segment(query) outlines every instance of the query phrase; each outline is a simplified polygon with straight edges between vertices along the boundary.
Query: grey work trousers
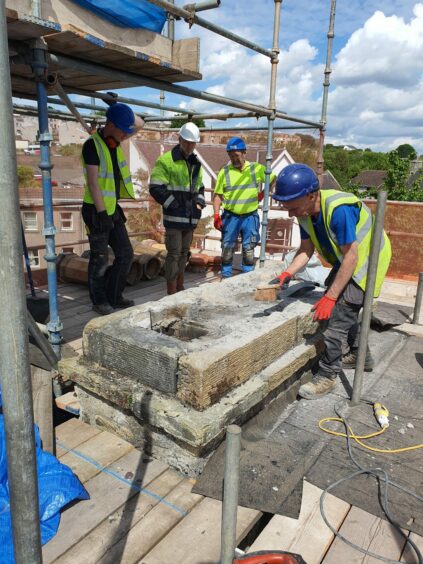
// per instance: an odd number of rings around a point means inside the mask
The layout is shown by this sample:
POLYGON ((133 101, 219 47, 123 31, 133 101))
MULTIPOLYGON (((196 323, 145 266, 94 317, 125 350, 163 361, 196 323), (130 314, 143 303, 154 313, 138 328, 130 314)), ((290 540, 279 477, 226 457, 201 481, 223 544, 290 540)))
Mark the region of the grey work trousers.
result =
POLYGON ((172 229, 166 229, 165 238, 165 243, 167 251, 167 254, 164 267, 165 273, 165 277, 168 282, 175 282, 178 276, 184 273, 189 256, 190 245, 193 239, 193 230, 191 229, 184 230, 172 229))
MULTIPOLYGON (((342 371, 342 357, 349 349, 358 347, 359 331, 359 314, 364 302, 364 292, 352 279, 347 285, 341 295, 338 299, 333 309, 326 328, 323 332, 324 337, 325 349, 319 362, 319 373, 330 378, 334 378, 342 371)), ((332 270, 325 285, 329 287, 337 272, 332 270)))

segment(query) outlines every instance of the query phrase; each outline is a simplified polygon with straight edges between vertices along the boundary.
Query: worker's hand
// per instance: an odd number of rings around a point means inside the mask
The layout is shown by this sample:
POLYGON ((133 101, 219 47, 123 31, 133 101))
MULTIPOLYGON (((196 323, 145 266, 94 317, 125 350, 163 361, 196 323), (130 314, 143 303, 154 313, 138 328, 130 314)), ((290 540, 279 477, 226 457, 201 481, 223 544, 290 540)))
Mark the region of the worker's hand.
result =
POLYGON ((280 287, 285 286, 287 286, 292 278, 292 274, 286 271, 284 271, 278 276, 270 281, 269 284, 279 284, 280 287))
POLYGON ((107 95, 110 96, 110 99, 104 101, 110 106, 118 102, 117 101, 118 95, 114 92, 107 92, 107 95))
POLYGON ((107 211, 103 210, 105 211, 97 212, 97 218, 98 228, 101 232, 105 232, 109 231, 113 228, 114 224, 112 217, 107 214, 107 211))
POLYGON ((328 320, 330 317, 337 300, 324 295, 319 301, 315 303, 311 310, 312 311, 316 311, 312 320, 317 321, 328 320))
POLYGON ((220 230, 222 230, 222 221, 221 217, 219 213, 215 213, 214 216, 214 225, 215 229, 220 230))
POLYGON ((260 191, 258 194, 258 202, 261 202, 264 198, 264 191, 260 191))

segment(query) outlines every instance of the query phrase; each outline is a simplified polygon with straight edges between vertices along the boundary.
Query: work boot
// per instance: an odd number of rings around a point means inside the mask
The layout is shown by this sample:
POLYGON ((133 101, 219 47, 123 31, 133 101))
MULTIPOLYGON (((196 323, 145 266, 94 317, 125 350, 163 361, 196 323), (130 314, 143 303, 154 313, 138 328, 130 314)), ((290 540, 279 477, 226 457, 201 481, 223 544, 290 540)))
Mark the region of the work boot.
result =
POLYGON ((312 400, 322 397, 332 391, 337 385, 336 376, 335 378, 331 378, 322 374, 318 372, 311 381, 301 386, 298 392, 299 396, 305 399, 312 400))
POLYGON ((112 306, 107 303, 103 303, 105 304, 93 304, 92 309, 92 310, 101 315, 107 315, 113 313, 114 310, 112 306))
MULTIPOLYGON (((349 352, 343 356, 342 361, 342 367, 346 369, 355 369, 357 360, 358 352, 358 348, 351 348, 349 352)), ((374 360, 369 350, 367 350, 366 354, 364 367, 364 371, 369 372, 373 370, 374 366, 374 360)))
POLYGON ((116 309, 123 309, 131 307, 135 305, 135 304, 134 300, 132 300, 125 298, 122 296, 118 301, 117 303, 113 305, 113 308, 116 309))
POLYGON ((172 281, 167 281, 167 294, 170 295, 175 294, 177 291, 177 284, 176 280, 172 281))
POLYGON ((176 281, 176 291, 178 292, 183 291, 185 290, 184 285, 184 273, 180 274, 179 274, 176 281))

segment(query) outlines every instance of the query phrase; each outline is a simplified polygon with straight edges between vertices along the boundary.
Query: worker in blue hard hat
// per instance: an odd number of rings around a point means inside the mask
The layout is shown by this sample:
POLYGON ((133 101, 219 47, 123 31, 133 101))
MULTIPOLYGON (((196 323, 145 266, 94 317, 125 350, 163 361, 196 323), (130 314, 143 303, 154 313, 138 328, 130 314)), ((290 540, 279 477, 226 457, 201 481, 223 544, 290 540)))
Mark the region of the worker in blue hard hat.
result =
POLYGON ((134 302, 123 297, 123 292, 126 282, 126 276, 130 268, 133 256, 132 248, 125 225, 126 219, 123 211, 117 202, 122 198, 135 198, 130 171, 128 167, 120 143, 143 127, 145 121, 135 114, 128 105, 112 101, 106 113, 106 124, 95 132, 84 144, 82 150, 82 159, 85 181, 82 214, 88 236, 90 248, 90 255, 88 271, 88 281, 93 310, 102 315, 111 314, 114 310, 133 306, 134 302), (115 257, 112 266, 108 268, 108 246, 112 248, 115 257))
MULTIPOLYGON (((214 216, 214 227, 222 232, 222 259, 221 274, 223 279, 232 276, 232 266, 235 247, 239 234, 242 239, 242 272, 248 272, 254 269, 254 250, 260 241, 260 219, 257 211, 260 202, 264 198, 263 185, 266 175, 266 167, 259 163, 246 161, 246 154, 247 147, 244 140, 239 137, 233 137, 227 142, 226 149, 231 163, 223 167, 218 174, 213 198, 214 216), (220 215, 221 206, 224 214, 220 215)), ((276 176, 270 172, 270 183, 274 183, 276 176)))
MULTIPOLYGON (((356 364, 359 332, 358 315, 363 305, 367 279, 367 269, 373 226, 373 215, 367 206, 352 194, 336 190, 320 190, 318 177, 311 168, 303 164, 293 164, 285 167, 278 176, 273 196, 290 215, 298 218, 301 235, 301 244, 288 268, 276 280, 280 285, 287 284, 296 273, 305 267, 315 250, 333 267, 325 283, 327 288, 324 294, 313 307, 315 321, 328 321, 324 334, 325 349, 319 361, 319 370, 310 382, 301 386, 298 394, 305 399, 315 399, 328 393, 335 388, 341 368, 354 368, 356 364)), ((378 296, 390 262, 391 250, 389 239, 384 232, 379 258, 374 296, 378 296)), ((368 349, 366 357, 365 370, 372 370, 374 362, 368 349)))

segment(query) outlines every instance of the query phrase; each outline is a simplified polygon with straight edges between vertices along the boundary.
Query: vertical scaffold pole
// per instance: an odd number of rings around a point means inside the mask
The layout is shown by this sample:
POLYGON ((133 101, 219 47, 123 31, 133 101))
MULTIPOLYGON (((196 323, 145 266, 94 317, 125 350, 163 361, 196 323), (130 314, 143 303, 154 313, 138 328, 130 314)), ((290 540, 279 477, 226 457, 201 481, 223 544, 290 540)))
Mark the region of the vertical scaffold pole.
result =
POLYGON ((374 222, 368 262, 366 286, 364 299, 362 319, 361 323, 356 365, 354 377, 352 399, 352 405, 357 405, 360 401, 362 393, 362 388, 365 360, 367 349, 370 326, 372 308, 377 272, 379 257, 383 236, 385 210, 387 198, 387 191, 380 191, 378 195, 376 215, 374 222))
POLYGON ((329 25, 327 36, 327 45, 326 62, 324 74, 321 117, 320 122, 321 126, 319 138, 319 143, 317 165, 317 173, 322 187, 324 157, 323 154, 325 135, 325 131, 327 120, 327 116, 328 94, 330 83, 331 66, 332 48, 334 36, 335 10, 336 10, 336 0, 331 0, 330 16, 329 25))
POLYGON ((41 564, 41 553, 36 466, 30 367, 29 360, 24 276, 23 269, 16 155, 14 134, 12 97, 8 56, 7 31, 4 0, 0 0, 0 73, 2 77, 0 84, 0 120, 2 124, 0 131, 0 196, 2 203, 0 207, 0 290, 3 307, 2 324, 3 328, 0 332, 0 356, 1 360, 0 379, 6 440, 7 462, 15 560, 17 564, 41 564))
POLYGON ((41 153, 41 159, 39 165, 42 175, 42 182, 44 213, 44 227, 43 232, 46 243, 46 255, 49 298, 49 304, 50 320, 47 326, 52 347, 57 357, 60 358, 60 346, 62 325, 59 318, 57 294, 57 281, 55 243, 55 236, 56 230, 54 225, 51 171, 53 167, 50 154, 50 144, 52 136, 48 128, 48 105, 45 81, 47 68, 45 43, 39 39, 34 43, 32 63, 36 82, 39 130, 39 138, 41 153))
POLYGON ((240 427, 236 425, 229 425, 226 434, 225 457, 224 480, 224 486, 222 512, 221 537, 221 564, 232 564, 236 546, 236 535, 237 515, 239 484, 240 451, 241 449, 241 435, 242 431, 240 427))
POLYGON ((273 134, 276 108, 276 102, 275 98, 277 77, 277 71, 279 59, 279 41, 280 17, 282 0, 275 0, 273 40, 271 63, 270 93, 269 98, 269 109, 273 112, 268 117, 268 132, 267 141, 265 182, 264 191, 264 195, 262 207, 262 222, 261 237, 260 260, 259 265, 261 269, 264 265, 266 256, 266 245, 269 203, 269 193, 272 157, 273 134))

